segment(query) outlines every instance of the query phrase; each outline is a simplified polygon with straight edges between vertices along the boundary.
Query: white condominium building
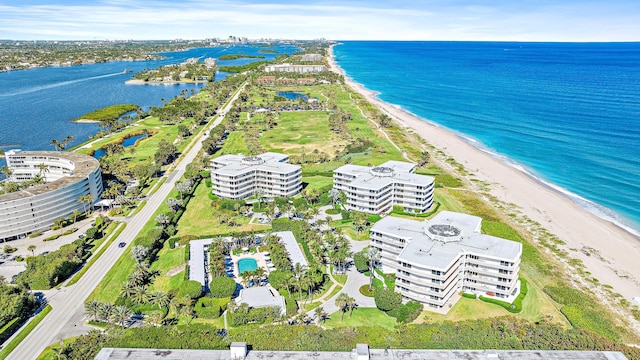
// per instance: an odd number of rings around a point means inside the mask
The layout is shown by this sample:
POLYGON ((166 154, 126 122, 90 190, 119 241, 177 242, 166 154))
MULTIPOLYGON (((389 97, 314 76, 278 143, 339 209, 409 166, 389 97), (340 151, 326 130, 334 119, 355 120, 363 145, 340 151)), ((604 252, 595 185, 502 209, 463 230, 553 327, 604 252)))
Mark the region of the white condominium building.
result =
POLYGON ((431 207, 433 200, 434 178, 429 176, 414 174, 415 165, 408 162, 388 161, 377 167, 370 167, 346 164, 334 171, 334 189, 341 191, 346 195, 346 209, 376 214, 385 213, 391 210, 394 205, 403 207, 404 211, 420 213, 426 211, 431 207))
POLYGON ((259 192, 268 197, 291 197, 296 195, 302 190, 301 167, 288 163, 289 159, 287 155, 276 153, 268 152, 263 154, 255 156, 231 155, 224 155, 211 160, 211 177, 214 194, 221 197, 235 199, 242 199, 253 195, 259 192))
POLYGON ((30 233, 49 229, 56 219, 69 217, 75 210, 84 211, 93 204, 78 200, 85 195, 90 195, 94 202, 99 200, 103 189, 100 166, 97 160, 90 156, 67 152, 27 151, 11 150, 6 153, 7 165, 12 171, 11 181, 23 181, 32 179, 37 176, 41 176, 45 183, 7 194, 0 195, 0 240, 10 240, 23 237, 30 233))
POLYGON ((404 300, 414 300, 432 308, 448 310, 459 297, 451 298, 461 291, 474 293, 512 303, 519 293, 519 284, 518 277, 522 247, 520 243, 487 235, 481 234, 482 218, 460 213, 442 211, 431 220, 424 222, 388 216, 376 223, 370 230, 371 246, 379 249, 381 257, 380 264, 383 272, 396 274, 396 291, 402 294, 404 300))
POLYGON ((285 63, 286 64, 267 65, 265 68, 265 72, 283 72, 304 73, 317 73, 327 71, 326 65, 293 65, 285 63))

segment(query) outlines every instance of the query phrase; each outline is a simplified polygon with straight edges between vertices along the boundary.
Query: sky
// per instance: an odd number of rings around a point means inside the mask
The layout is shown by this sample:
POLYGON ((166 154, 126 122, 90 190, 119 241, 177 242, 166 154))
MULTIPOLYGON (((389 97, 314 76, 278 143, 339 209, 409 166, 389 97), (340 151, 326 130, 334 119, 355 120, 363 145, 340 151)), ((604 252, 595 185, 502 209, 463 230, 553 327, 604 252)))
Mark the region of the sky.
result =
POLYGON ((27 40, 53 40, 198 39, 234 36, 257 38, 357 40, 450 40, 489 41, 574 41, 579 42, 640 41, 640 0, 388 0, 297 1, 239 0, 232 1, 202 0, 0 0, 0 39, 27 40))

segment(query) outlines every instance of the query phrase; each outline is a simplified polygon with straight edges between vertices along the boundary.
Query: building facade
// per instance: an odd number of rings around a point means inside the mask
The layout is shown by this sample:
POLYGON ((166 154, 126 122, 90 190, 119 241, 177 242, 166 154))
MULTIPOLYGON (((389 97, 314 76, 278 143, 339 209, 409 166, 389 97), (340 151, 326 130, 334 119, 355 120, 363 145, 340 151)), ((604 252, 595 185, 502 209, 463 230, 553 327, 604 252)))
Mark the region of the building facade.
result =
POLYGON ((382 219, 371 228, 370 233, 371 246, 379 250, 381 257, 379 265, 383 272, 396 274, 396 291, 402 295, 404 300, 413 300, 422 303, 428 308, 442 309, 446 311, 458 298, 454 296, 462 291, 490 297, 494 297, 502 301, 512 302, 519 293, 519 285, 518 276, 523 245, 517 242, 482 234, 481 230, 482 218, 455 212, 443 211, 427 222, 418 221, 389 216, 382 219))
POLYGON ((231 155, 224 155, 211 160, 211 180, 214 194, 221 197, 235 199, 242 199, 259 193, 268 197, 291 197, 297 195, 302 190, 301 167, 297 165, 289 164, 289 156, 282 154, 268 152, 257 156, 231 155))
POLYGON ((11 181, 23 181, 32 179, 37 176, 41 176, 46 182, 21 191, 0 195, 0 240, 10 240, 23 237, 30 233, 50 229, 56 219, 68 217, 75 210, 84 211, 93 204, 79 201, 82 196, 90 195, 94 202, 99 200, 103 189, 100 166, 97 160, 90 156, 75 153, 39 151, 28 151, 11 150, 6 153, 7 165, 12 171, 11 181))
POLYGON ((295 65, 284 63, 286 64, 281 64, 269 65, 265 66, 265 72, 281 72, 304 73, 316 73, 328 71, 325 65, 295 65))
POLYGON ((344 193, 346 197, 346 209, 376 214, 389 212, 393 206, 401 206, 405 211, 419 213, 427 211, 432 205, 433 201, 434 178, 429 176, 415 174, 415 165, 407 162, 389 161, 377 167, 370 167, 346 164, 334 171, 334 188, 344 193))

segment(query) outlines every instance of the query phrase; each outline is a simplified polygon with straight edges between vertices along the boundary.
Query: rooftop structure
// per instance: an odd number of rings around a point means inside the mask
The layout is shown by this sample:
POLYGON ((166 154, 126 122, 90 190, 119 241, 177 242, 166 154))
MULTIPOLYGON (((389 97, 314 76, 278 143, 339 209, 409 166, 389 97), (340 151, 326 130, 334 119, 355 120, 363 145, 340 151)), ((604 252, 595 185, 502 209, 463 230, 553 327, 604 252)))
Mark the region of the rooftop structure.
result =
POLYGON ((486 360, 490 359, 501 360, 628 360, 621 352, 603 351, 561 351, 539 350, 433 350, 411 349, 370 349, 367 344, 356 344, 356 348, 351 351, 340 352, 248 350, 247 344, 243 342, 233 342, 228 350, 188 350, 166 349, 114 348, 102 348, 94 360, 136 360, 140 359, 179 360, 187 359, 194 360, 244 360, 273 359, 304 360, 330 360, 341 359, 364 360, 390 360, 394 359, 415 360, 486 360))
POLYGON ((283 72, 304 73, 317 73, 327 71, 326 65, 293 65, 285 63, 286 64, 267 65, 265 68, 265 72, 283 72))
POLYGON ((296 195, 302 190, 301 167, 297 165, 288 164, 288 155, 270 152, 255 156, 233 155, 224 155, 211 160, 211 177, 214 194, 221 197, 235 199, 242 199, 260 193, 268 197, 291 197, 296 195))
POLYGON ((334 171, 334 189, 341 191, 346 195, 346 207, 350 210, 354 210, 376 214, 385 213, 391 210, 393 206, 402 206, 405 211, 418 213, 427 211, 431 207, 433 200, 434 177, 415 174, 415 164, 396 161, 388 161, 378 167, 370 167, 347 164, 334 171))
POLYGON ((99 162, 94 158, 90 156, 69 152, 31 151, 10 150, 6 153, 7 165, 12 171, 11 181, 24 181, 40 176, 46 183, 15 192, 0 195, 0 240, 10 240, 23 237, 30 233, 49 229, 57 218, 65 218, 72 214, 74 210, 84 211, 94 202, 99 200, 103 189, 101 173, 99 162), (91 203, 78 201, 82 196, 89 195, 94 199, 91 203))
POLYGON ((376 223, 370 230, 371 246, 378 249, 381 255, 380 265, 385 273, 396 273, 396 290, 407 300, 414 300, 436 309, 442 309, 456 301, 454 297, 459 291, 463 291, 497 298, 503 301, 512 302, 519 293, 518 276, 522 247, 520 243, 480 233, 482 219, 478 217, 444 210, 429 221, 419 221, 388 216, 376 223))
POLYGON ((322 61, 322 55, 318 54, 304 54, 302 57, 301 61, 306 62, 318 62, 322 61))
POLYGON ((278 307, 283 315, 286 313, 286 306, 284 297, 278 294, 271 288, 262 286, 257 286, 248 288, 240 290, 238 297, 235 300, 236 304, 246 303, 249 307, 253 308, 274 307, 278 307))

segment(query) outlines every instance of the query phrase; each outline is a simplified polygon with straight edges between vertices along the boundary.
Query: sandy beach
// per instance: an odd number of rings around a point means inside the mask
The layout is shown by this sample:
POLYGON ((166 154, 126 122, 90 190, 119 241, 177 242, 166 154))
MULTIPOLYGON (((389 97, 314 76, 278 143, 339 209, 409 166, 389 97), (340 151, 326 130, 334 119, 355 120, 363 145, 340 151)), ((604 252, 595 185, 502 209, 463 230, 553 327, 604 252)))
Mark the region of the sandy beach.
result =
MULTIPOLYGON (((384 112, 402 125, 413 130, 430 144, 444 152, 466 168, 475 178, 490 184, 490 193, 504 204, 512 204, 522 214, 539 223, 545 229, 566 243, 562 248, 568 252, 570 257, 582 260, 588 272, 601 283, 613 286, 613 291, 622 295, 631 302, 633 298, 640 296, 640 239, 614 224, 592 214, 559 192, 549 187, 525 173, 490 155, 474 147, 452 132, 432 124, 377 98, 376 94, 345 76, 347 85, 364 96, 384 112)), ((333 70, 343 75, 344 71, 337 66, 330 48, 329 63, 333 70)))

